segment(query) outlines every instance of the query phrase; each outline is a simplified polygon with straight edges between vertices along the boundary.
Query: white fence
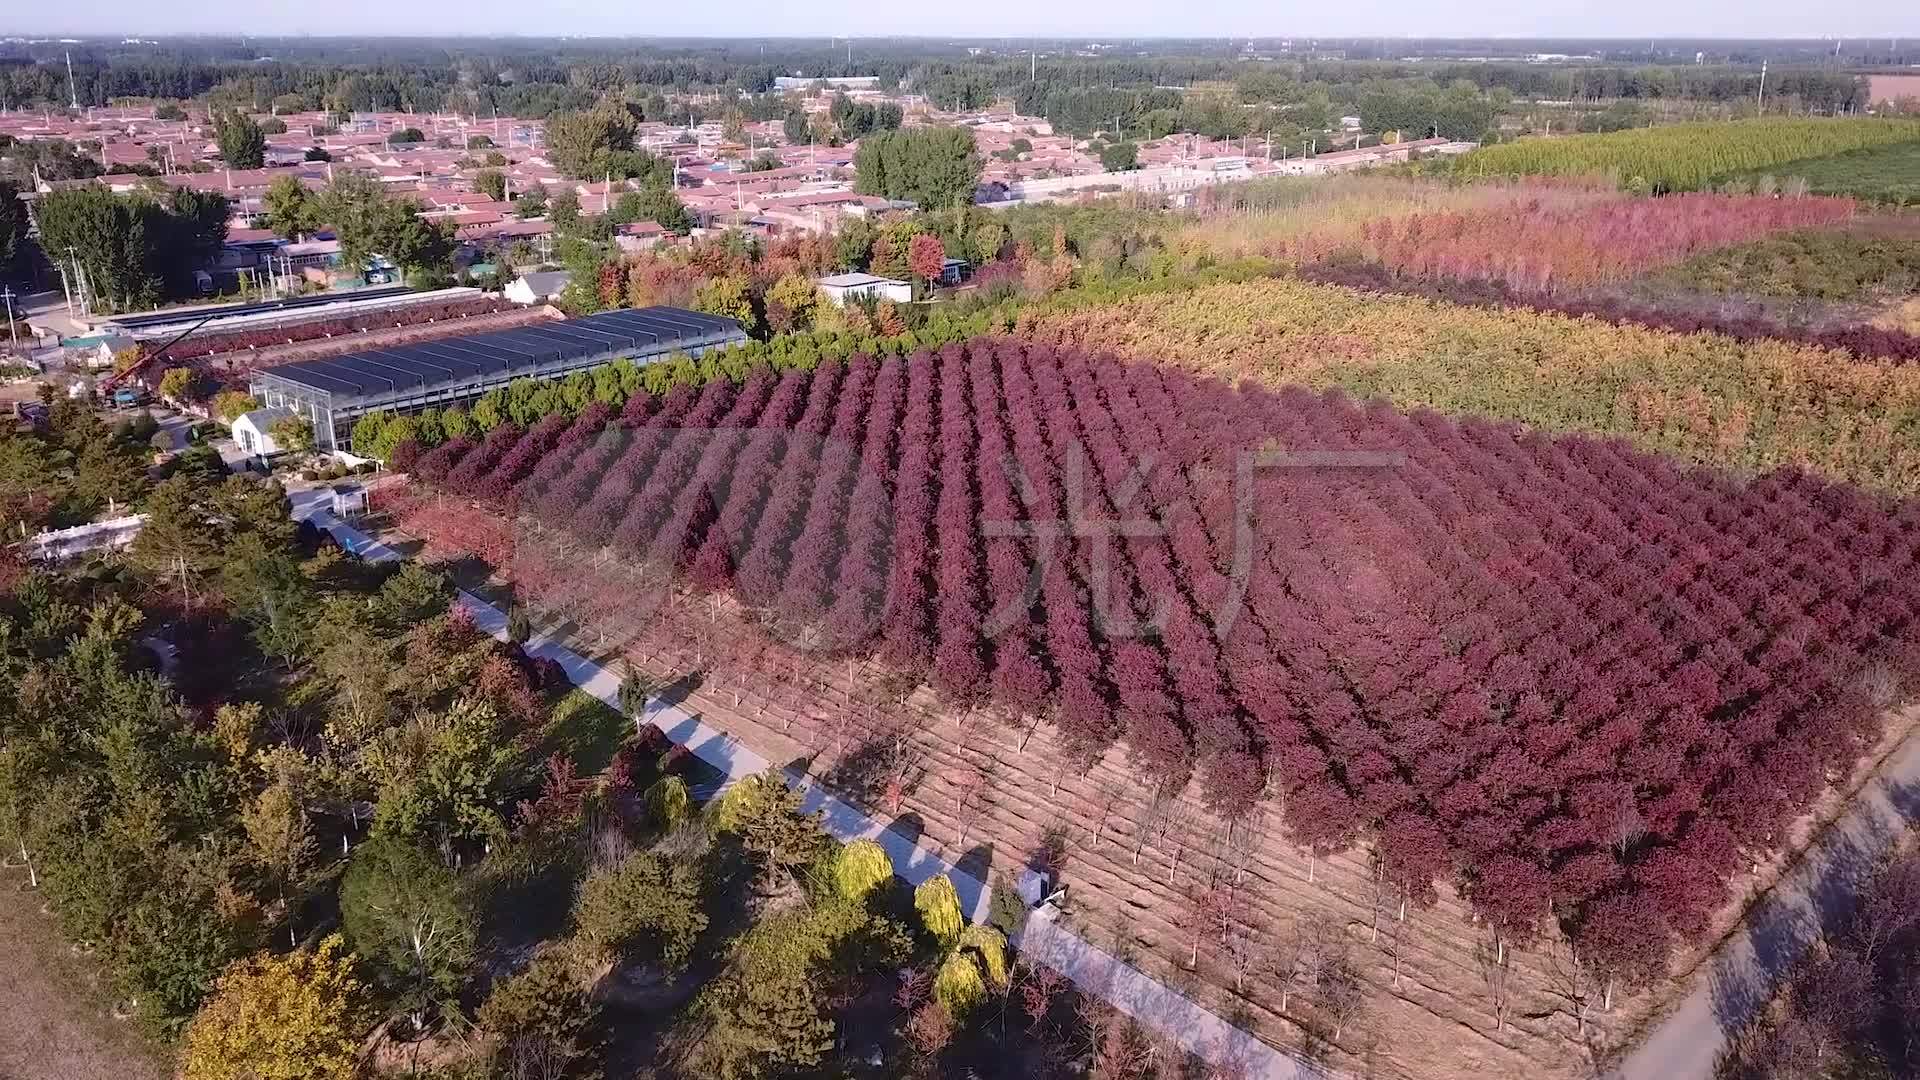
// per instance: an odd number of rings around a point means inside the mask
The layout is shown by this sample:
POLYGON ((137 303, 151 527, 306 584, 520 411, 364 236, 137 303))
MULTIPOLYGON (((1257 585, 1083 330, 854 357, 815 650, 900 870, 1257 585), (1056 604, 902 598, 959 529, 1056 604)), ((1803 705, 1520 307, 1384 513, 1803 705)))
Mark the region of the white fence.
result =
POLYGON ((144 525, 146 514, 136 514, 59 530, 46 531, 26 539, 19 545, 30 560, 56 562, 95 550, 122 549, 130 545, 144 525))

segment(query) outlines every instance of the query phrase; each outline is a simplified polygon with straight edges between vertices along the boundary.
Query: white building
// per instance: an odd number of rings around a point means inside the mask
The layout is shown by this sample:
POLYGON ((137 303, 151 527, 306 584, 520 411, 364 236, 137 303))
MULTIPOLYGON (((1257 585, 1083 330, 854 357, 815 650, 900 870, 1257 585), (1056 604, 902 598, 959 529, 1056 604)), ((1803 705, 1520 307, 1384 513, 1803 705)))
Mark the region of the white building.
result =
POLYGON ((843 307, 848 300, 869 297, 904 303, 912 300, 912 287, 910 283, 859 272, 834 275, 818 279, 817 284, 828 300, 843 307))
POLYGON ((266 408, 251 411, 236 418, 232 426, 232 432, 236 443, 244 453, 251 457, 264 460, 283 452, 271 433, 272 426, 280 420, 295 417, 295 412, 285 408, 266 408))
POLYGON ((503 289, 503 295, 509 300, 517 304, 528 305, 547 303, 555 300, 571 281, 571 271, 556 271, 525 273, 503 289))
POLYGON ((879 76, 832 76, 828 77, 780 76, 775 78, 775 89, 779 91, 802 90, 810 88, 817 83, 822 83, 830 88, 840 90, 876 90, 879 76))

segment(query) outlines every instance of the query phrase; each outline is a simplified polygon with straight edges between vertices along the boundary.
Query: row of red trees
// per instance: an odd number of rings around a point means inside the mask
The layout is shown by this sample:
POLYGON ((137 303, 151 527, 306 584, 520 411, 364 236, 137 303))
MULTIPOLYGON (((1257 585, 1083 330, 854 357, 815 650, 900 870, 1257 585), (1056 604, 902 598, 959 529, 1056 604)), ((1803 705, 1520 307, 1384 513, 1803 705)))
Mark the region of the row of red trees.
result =
POLYGON ((497 297, 476 296, 471 298, 390 308, 382 311, 320 319, 266 328, 195 335, 168 347, 166 359, 177 362, 225 353, 243 351, 352 334, 483 315, 512 308, 511 302, 497 297))
POLYGON ((1782 828, 1874 739, 1900 675, 1920 668, 1920 512, 1788 471, 1743 484, 1590 438, 1543 438, 1508 425, 1414 413, 1296 390, 1236 389, 1151 365, 1129 365, 1010 340, 986 339, 888 363, 866 358, 673 394, 441 446, 416 462, 415 476, 445 492, 525 513, 581 542, 733 594, 786 641, 830 655, 872 653, 931 682, 950 702, 1051 721, 1085 759, 1122 740, 1145 782, 1175 791, 1196 774, 1208 802, 1229 817, 1270 799, 1298 844, 1329 852, 1369 837, 1389 883, 1416 904, 1451 880, 1504 938, 1523 940, 1557 917, 1602 974, 1631 978, 1658 972, 1674 938, 1700 935, 1743 857, 1777 847, 1782 828))

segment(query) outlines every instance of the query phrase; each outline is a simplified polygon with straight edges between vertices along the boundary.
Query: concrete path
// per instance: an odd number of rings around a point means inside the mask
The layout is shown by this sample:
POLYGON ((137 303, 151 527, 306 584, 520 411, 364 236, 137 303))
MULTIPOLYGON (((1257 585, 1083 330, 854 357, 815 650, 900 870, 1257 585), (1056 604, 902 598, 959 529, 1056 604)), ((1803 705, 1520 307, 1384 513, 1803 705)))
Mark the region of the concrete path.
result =
MULTIPOLYGON (((1160 1036, 1216 1066, 1232 1064, 1247 1080, 1332 1080, 1337 1076, 1277 1050, 1059 924, 1051 907, 1034 910, 1019 943, 1022 955, 1057 969, 1085 991, 1100 996, 1160 1036)), ((838 840, 873 839, 887 851, 897 874, 912 886, 944 873, 950 878, 971 921, 987 920, 991 893, 986 883, 949 863, 807 779, 786 774, 804 790, 803 811, 821 813, 823 828, 838 840)), ((698 758, 723 773, 726 783, 767 771, 771 763, 729 735, 681 708, 656 701, 648 705, 644 718, 698 758)), ((328 531, 347 550, 371 562, 403 559, 402 553, 347 525, 331 513, 325 488, 295 495, 294 515, 328 531)), ((574 684, 617 710, 620 676, 542 634, 524 645, 529 655, 556 660, 574 684)), ((478 628, 505 641, 507 614, 463 589, 456 601, 471 614, 478 628)))
POLYGON ((1043 906, 1032 913, 1019 944, 1022 957, 1058 970, 1084 990, 1101 997, 1148 1028, 1169 1035, 1184 1048, 1233 1076, 1264 1077, 1274 1080, 1330 1080, 1338 1074, 1284 1054, 1059 924, 1057 910, 1043 906))
POLYGON ((1683 1001, 1608 1075, 1613 1080, 1707 1080, 1713 1076, 1719 1058, 1733 1036, 1768 1003, 1776 987, 1824 930, 1834 927, 1855 908, 1858 885, 1902 834, 1920 819, 1920 734, 1913 734, 1897 747, 1839 820, 1829 827, 1701 968, 1683 1001))

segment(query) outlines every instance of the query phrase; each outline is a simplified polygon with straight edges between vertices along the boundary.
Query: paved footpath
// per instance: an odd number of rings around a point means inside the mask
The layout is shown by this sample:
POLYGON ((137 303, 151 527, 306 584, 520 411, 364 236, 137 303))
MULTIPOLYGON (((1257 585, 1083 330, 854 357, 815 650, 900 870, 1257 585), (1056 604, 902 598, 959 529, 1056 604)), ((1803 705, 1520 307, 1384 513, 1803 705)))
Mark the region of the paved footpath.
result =
MULTIPOLYGON (((1023 955, 1057 969, 1084 990, 1102 997, 1161 1036, 1213 1065, 1234 1065, 1247 1080, 1333 1080, 1337 1075, 1276 1050, 1180 993, 1095 946, 1057 922, 1052 908, 1034 910, 1019 944, 1023 955)), ((987 921, 991 892, 983 880, 954 866, 802 777, 803 811, 821 813, 824 829, 842 842, 871 838, 886 850, 898 875, 912 886, 944 873, 953 882, 963 909, 974 922, 987 921)), ((771 763, 729 735, 682 708, 655 701, 648 705, 644 718, 701 760, 723 772, 726 784, 767 770, 771 763)), ((325 490, 295 495, 294 515, 328 531, 346 550, 370 562, 395 561, 404 555, 339 520, 328 508, 325 490)), ((620 676, 541 634, 524 645, 529 655, 556 660, 576 685, 618 710, 620 676)), ((477 628, 505 640, 506 613, 463 589, 456 601, 473 616, 477 628)))
POLYGON ((1879 859, 1920 817, 1920 734, 1911 735, 1898 746, 1854 799, 1843 816, 1822 833, 1782 880, 1750 911, 1737 932, 1727 938, 1694 976, 1693 984, 1678 1006, 1609 1074, 1609 1080, 1710 1080, 1731 1037, 1756 1015, 1822 930, 1833 927, 1854 909, 1862 873, 1870 873, 1879 859))

